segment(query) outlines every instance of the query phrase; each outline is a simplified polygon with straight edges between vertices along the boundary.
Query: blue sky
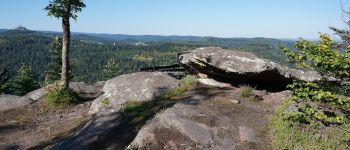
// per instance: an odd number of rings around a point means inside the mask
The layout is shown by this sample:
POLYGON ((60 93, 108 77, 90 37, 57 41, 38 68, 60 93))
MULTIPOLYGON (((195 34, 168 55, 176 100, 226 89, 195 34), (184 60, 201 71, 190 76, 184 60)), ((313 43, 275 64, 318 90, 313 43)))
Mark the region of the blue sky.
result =
MULTIPOLYGON (((342 21, 341 6, 340 0, 84 0, 87 6, 79 15, 78 22, 72 22, 72 31, 79 32, 124 34, 132 34, 137 35, 141 34, 162 35, 187 35, 206 36, 229 37, 260 37, 283 38, 296 38, 301 37, 309 39, 314 39, 318 37, 318 32, 327 33, 331 33, 328 26, 345 27, 342 21)), ((48 4, 48 0, 0 0, 0 28, 4 28, 9 29, 21 25, 33 30, 40 30, 61 31, 60 20, 47 16, 43 8, 48 4)), ((343 0, 344 6, 350 6, 348 0, 343 0)))

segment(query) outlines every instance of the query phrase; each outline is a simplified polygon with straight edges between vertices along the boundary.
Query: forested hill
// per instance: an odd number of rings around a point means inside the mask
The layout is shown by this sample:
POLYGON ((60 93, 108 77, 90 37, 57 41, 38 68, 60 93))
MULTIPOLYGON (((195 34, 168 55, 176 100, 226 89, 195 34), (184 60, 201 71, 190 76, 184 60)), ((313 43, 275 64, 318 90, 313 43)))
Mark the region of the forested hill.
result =
MULTIPOLYGON (((138 71, 142 67, 160 65, 167 65, 176 63, 176 53, 202 46, 218 46, 231 49, 238 49, 244 51, 249 51, 268 59, 285 64, 286 64, 284 55, 278 47, 283 46, 292 47, 293 43, 276 39, 258 38, 217 38, 213 37, 177 36, 171 36, 123 35, 80 33, 72 33, 72 42, 71 61, 73 65, 73 74, 76 80, 81 80, 92 83, 102 79, 102 73, 103 67, 109 59, 113 59, 119 64, 120 74, 138 71)), ((0 30, 0 67, 8 69, 10 74, 14 74, 21 64, 27 64, 31 66, 38 75, 38 80, 42 81, 49 60, 48 51, 51 43, 56 36, 61 34, 56 32, 21 30, 0 30)))

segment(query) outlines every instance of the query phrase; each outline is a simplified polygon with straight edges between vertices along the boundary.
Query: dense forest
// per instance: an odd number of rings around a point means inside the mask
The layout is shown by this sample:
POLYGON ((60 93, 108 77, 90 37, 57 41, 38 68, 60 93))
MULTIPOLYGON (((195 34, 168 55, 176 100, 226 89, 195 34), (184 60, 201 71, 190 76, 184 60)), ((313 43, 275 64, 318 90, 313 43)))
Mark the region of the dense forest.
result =
MULTIPOLYGON (((193 37, 189 36, 181 39, 180 36, 139 36, 117 35, 93 34, 73 33, 73 40, 71 44, 72 50, 70 54, 72 65, 73 80, 78 81, 84 81, 88 83, 93 83, 100 80, 106 80, 103 76, 103 69, 109 60, 115 61, 118 65, 118 74, 128 73, 137 71, 143 67, 175 64, 177 61, 177 53, 183 51, 194 49, 203 46, 218 46, 230 49, 235 49, 252 52, 262 57, 284 64, 286 64, 284 55, 278 47, 283 46, 292 47, 293 41, 283 41, 275 39, 259 38, 225 38, 203 37, 193 37)), ((34 73, 36 73, 37 79, 41 84, 44 79, 44 75, 49 62, 49 48, 55 37, 60 35, 60 33, 52 32, 35 31, 25 30, 8 30, 0 32, 0 67, 7 70, 10 77, 15 75, 16 72, 22 64, 26 64, 32 67, 34 73)))

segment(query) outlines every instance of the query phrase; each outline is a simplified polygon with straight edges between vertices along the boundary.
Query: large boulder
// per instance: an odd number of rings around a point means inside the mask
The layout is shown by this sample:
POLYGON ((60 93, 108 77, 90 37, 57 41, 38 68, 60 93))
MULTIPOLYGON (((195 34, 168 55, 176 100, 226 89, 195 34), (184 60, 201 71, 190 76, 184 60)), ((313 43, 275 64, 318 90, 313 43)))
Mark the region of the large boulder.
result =
POLYGON ((137 72, 137 73, 122 75, 107 81, 104 86, 103 89, 104 94, 94 100, 91 106, 89 113, 95 113, 106 110, 113 112, 119 111, 124 103, 130 101, 135 101, 139 102, 148 101, 152 100, 163 95, 168 91, 179 86, 179 81, 176 79, 164 73, 158 72, 137 72))
POLYGON ((279 85, 284 85, 290 83, 294 79, 298 79, 306 81, 315 81, 320 79, 320 75, 315 72, 309 72, 298 70, 292 69, 278 64, 266 59, 260 58, 255 55, 248 52, 244 52, 233 50, 228 50, 217 47, 206 47, 204 48, 198 48, 192 51, 180 54, 179 57, 179 61, 183 66, 191 71, 199 73, 207 74, 211 78, 232 82, 241 82, 257 84, 269 84, 274 86, 279 85))
POLYGON ((0 111, 2 111, 25 106, 33 102, 33 100, 29 98, 24 96, 24 97, 17 96, 5 94, 1 95, 0 96, 0 111))

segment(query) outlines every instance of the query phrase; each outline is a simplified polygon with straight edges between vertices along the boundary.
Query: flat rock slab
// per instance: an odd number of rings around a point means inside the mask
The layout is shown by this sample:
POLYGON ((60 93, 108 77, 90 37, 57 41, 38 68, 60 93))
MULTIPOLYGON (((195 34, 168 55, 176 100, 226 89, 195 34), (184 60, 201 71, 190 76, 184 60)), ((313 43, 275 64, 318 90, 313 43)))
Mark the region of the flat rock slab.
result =
POLYGON ((281 84, 285 85, 289 83, 294 79, 298 79, 306 81, 315 81, 320 79, 320 75, 315 72, 306 72, 299 70, 291 69, 266 59, 260 58, 255 55, 251 53, 233 50, 228 50, 217 47, 202 47, 179 55, 179 61, 184 67, 193 72, 200 73, 209 75, 208 77, 224 81, 235 82, 244 82, 266 84, 274 84, 275 87, 281 84))
POLYGON ((35 90, 26 94, 26 95, 23 96, 26 97, 27 97, 34 101, 36 101, 40 99, 45 95, 47 94, 47 90, 46 92, 45 88, 41 88, 36 90, 35 90))
POLYGON ((223 88, 228 87, 228 88, 232 87, 232 85, 227 83, 219 82, 213 79, 197 79, 199 83, 206 85, 217 87, 223 88))
POLYGON ((253 129, 243 126, 239 126, 239 131, 240 141, 243 142, 248 142, 259 143, 260 141, 258 137, 256 135, 255 131, 253 129))
POLYGON ((2 111, 25 106, 33 102, 33 100, 27 97, 13 96, 15 95, 2 94, 4 95, 0 95, 0 111, 2 111))

